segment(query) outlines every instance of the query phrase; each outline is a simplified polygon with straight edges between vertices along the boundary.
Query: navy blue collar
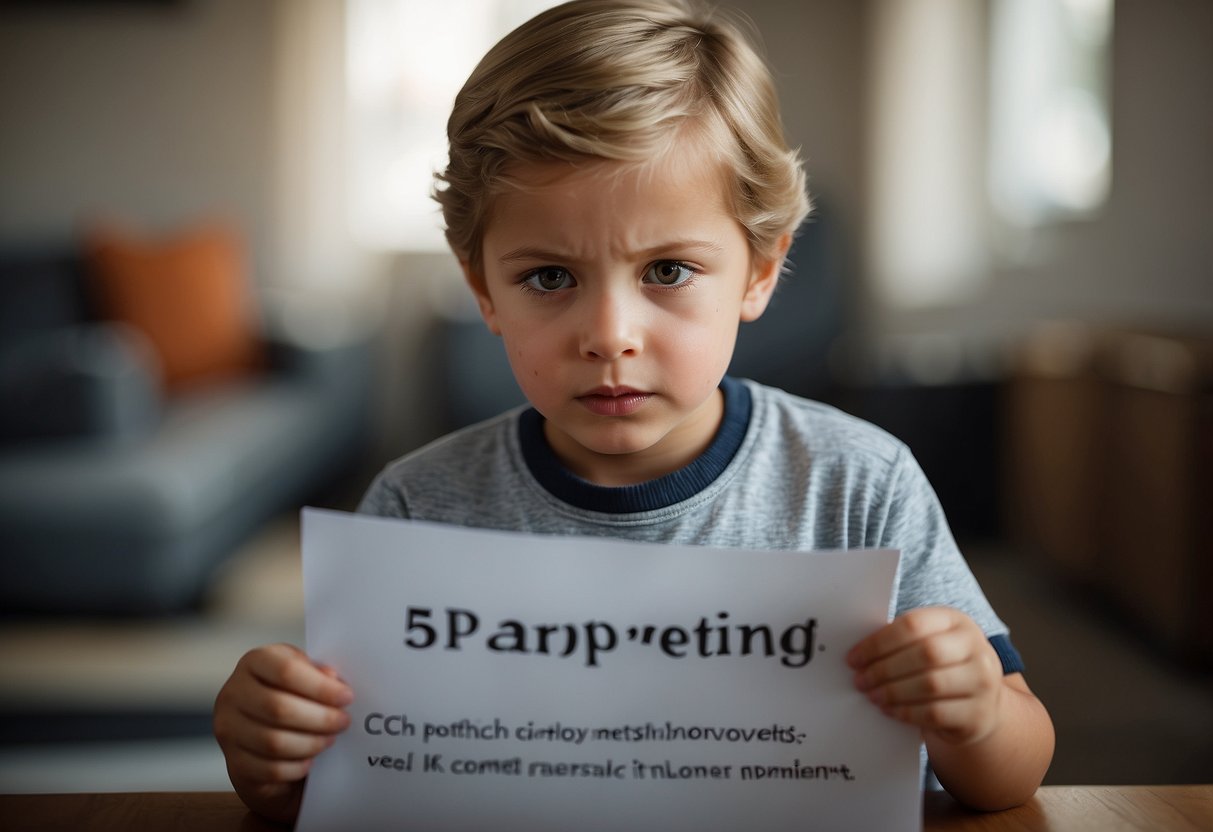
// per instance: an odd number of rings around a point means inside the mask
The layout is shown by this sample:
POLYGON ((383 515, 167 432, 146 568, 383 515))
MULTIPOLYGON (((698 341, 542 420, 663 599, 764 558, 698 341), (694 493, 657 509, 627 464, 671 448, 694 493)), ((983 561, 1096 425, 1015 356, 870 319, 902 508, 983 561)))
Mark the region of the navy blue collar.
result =
POLYGON ((701 492, 721 474, 740 448, 750 421, 752 405, 750 390, 739 380, 726 376, 719 385, 724 395, 724 412, 721 425, 712 442, 702 455, 683 468, 652 481, 621 487, 601 486, 580 478, 567 469, 554 454, 543 433, 544 418, 532 407, 524 411, 519 418, 519 436, 523 457, 532 474, 546 490, 562 501, 582 509, 617 514, 656 510, 684 501, 701 492))

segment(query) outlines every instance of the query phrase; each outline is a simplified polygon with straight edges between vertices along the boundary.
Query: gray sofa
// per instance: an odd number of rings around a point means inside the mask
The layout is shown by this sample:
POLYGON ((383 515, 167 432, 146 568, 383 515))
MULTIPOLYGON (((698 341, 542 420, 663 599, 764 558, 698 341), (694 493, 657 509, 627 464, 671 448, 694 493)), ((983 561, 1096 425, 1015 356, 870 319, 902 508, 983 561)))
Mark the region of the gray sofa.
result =
POLYGON ((136 332, 93 316, 83 285, 81 260, 72 252, 54 251, 0 255, 0 520, 0 608, 3 612, 148 614, 180 611, 200 602, 223 560, 265 520, 315 495, 356 463, 365 438, 370 369, 369 336, 309 345, 266 326, 268 368, 256 375, 215 383, 166 397, 160 394, 146 345, 136 332))

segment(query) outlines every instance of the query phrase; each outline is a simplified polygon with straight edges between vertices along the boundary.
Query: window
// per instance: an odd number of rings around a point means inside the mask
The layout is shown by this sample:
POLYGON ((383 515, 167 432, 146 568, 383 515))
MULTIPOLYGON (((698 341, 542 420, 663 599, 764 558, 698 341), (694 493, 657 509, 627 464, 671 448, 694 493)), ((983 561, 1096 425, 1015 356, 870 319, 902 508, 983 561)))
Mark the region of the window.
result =
POLYGON ((982 5, 968 0, 878 0, 871 9, 872 38, 870 175, 870 264, 875 294, 881 301, 898 308, 930 308, 963 302, 980 288, 988 272, 985 238, 986 196, 984 185, 984 106, 982 34, 985 23, 982 5))
POLYGON ((1029 228, 1060 220, 1090 216, 1104 203, 1110 190, 1112 141, 1109 119, 1110 82, 1109 55, 1114 0, 994 0, 991 21, 991 130, 988 174, 992 201, 999 217, 1015 226, 1029 228))
POLYGON ((1111 188, 1110 54, 1113 0, 991 0, 987 19, 984 5, 965 0, 876 0, 872 6, 873 54, 871 101, 870 261, 876 297, 896 308, 928 308, 960 304, 978 294, 990 274, 992 245, 1011 257, 1031 256, 1033 230, 1058 221, 1091 216, 1102 206, 1111 188), (990 49, 985 51, 987 25, 990 49))
POLYGON ((351 234, 358 244, 375 250, 446 251, 437 204, 430 198, 434 172, 446 165, 446 121, 458 91, 482 55, 507 32, 545 8, 555 5, 555 0, 447 0, 421 3, 414 0, 347 0, 346 78, 348 133, 349 222, 351 234))

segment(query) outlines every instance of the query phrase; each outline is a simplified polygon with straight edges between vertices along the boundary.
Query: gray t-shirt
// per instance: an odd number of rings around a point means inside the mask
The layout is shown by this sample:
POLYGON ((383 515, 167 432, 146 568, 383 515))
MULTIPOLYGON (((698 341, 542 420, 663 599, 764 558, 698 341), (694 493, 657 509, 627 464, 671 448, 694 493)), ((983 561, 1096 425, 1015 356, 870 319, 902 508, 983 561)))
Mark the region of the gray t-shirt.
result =
POLYGON ((607 536, 633 540, 735 548, 793 550, 898 549, 901 557, 890 615, 921 606, 948 605, 969 614, 992 641, 1008 673, 1021 669, 1002 622, 994 613, 958 550, 935 493, 905 445, 881 429, 827 406, 749 381, 725 379, 726 420, 711 448, 689 468, 654 483, 620 489, 593 486, 562 470, 541 438, 542 418, 525 406, 449 435, 388 465, 372 484, 357 510, 364 513, 494 529, 544 534, 607 536))

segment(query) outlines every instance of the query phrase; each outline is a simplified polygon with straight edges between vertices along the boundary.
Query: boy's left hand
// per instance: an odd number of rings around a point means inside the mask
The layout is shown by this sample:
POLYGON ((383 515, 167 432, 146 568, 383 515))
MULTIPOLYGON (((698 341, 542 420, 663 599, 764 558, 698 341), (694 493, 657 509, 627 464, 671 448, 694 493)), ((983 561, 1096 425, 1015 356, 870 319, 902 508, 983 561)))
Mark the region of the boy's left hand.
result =
POLYGON ((946 607, 930 607, 908 611, 857 644, 847 653, 847 662, 855 671, 855 685, 888 716, 920 728, 925 741, 931 734, 950 744, 959 745, 980 742, 997 728, 1003 685, 1002 664, 980 627, 965 613, 946 607))

